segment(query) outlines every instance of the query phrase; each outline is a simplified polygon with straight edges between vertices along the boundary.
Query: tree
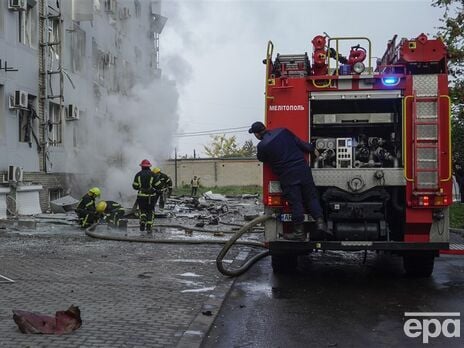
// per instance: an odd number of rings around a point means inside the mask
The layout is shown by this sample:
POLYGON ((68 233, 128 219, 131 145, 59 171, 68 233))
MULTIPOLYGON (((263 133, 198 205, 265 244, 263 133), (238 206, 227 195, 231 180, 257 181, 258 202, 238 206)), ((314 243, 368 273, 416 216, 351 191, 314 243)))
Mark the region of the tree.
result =
POLYGON ((234 136, 228 137, 225 134, 212 136, 212 139, 209 145, 204 146, 205 153, 210 157, 217 158, 244 157, 252 157, 256 155, 256 148, 253 144, 252 140, 248 140, 240 147, 237 143, 236 137, 234 136))
POLYGON ((433 5, 444 9, 444 15, 441 20, 442 24, 439 29, 438 33, 443 39, 448 48, 449 56, 448 66, 451 77, 450 82, 450 95, 452 103, 452 128, 453 156, 455 161, 460 162, 464 162, 464 0, 434 0, 433 5))

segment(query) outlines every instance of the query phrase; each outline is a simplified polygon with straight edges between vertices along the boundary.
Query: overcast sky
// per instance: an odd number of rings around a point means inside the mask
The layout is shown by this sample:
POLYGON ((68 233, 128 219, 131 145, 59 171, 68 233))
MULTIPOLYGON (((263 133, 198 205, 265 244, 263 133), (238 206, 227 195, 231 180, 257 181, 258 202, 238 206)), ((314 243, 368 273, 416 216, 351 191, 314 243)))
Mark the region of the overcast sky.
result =
MULTIPOLYGON (((400 37, 414 38, 422 32, 435 36, 443 10, 431 6, 430 0, 380 1, 376 0, 356 1, 293 1, 287 0, 275 1, 247 0, 185 1, 163 0, 163 14, 169 18, 160 39, 161 66, 163 73, 176 81, 180 94, 178 134, 248 126, 256 120, 264 120, 264 68, 263 61, 268 40, 273 40, 275 53, 312 53, 311 39, 315 36, 326 32, 331 36, 367 36, 372 40, 373 57, 381 56, 385 50, 387 42, 395 33, 400 37)), ((178 154, 192 156, 195 148, 197 155, 204 155, 202 146, 210 142, 210 136, 178 137, 176 143, 178 154)), ((253 137, 244 130, 230 135, 236 135, 240 144, 253 137)), ((343 54, 348 55, 347 49, 343 54)))

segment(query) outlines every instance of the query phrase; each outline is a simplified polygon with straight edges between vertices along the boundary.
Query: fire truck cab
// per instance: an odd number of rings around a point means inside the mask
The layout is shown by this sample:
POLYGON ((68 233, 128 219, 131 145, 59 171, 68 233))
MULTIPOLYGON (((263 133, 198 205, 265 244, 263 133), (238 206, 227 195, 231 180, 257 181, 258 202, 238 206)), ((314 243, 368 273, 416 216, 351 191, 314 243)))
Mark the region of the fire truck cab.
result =
POLYGON ((439 249, 449 249, 449 206, 452 202, 452 180, 450 122, 450 100, 448 94, 447 49, 440 39, 429 39, 424 33, 413 39, 401 39, 398 44, 396 35, 388 43, 385 54, 373 64, 371 41, 365 37, 330 37, 319 35, 312 39, 312 59, 306 54, 278 54, 273 58, 274 43, 269 42, 266 56, 265 103, 265 124, 268 129, 287 128, 303 140, 313 143, 319 152, 319 157, 308 159, 324 212, 324 218, 332 237, 317 234, 308 214, 305 227, 310 239, 304 242, 286 241, 283 236, 292 231, 291 212, 281 192, 278 179, 266 163, 263 168, 263 201, 266 214, 276 216, 265 223, 265 243, 269 247, 274 272, 284 272, 296 268, 298 256, 315 250, 379 250, 401 255, 406 273, 415 276, 428 276, 433 272, 434 258, 439 255, 439 249))

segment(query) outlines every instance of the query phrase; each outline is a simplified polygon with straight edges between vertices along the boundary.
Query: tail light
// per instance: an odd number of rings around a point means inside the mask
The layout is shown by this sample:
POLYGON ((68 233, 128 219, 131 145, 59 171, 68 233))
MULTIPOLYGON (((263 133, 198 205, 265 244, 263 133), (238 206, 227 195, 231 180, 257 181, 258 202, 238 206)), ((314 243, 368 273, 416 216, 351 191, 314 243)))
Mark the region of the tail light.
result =
POLYGON ((438 206, 445 206, 449 204, 449 200, 447 196, 445 195, 418 195, 413 197, 412 201, 412 205, 417 206, 423 207, 438 206))
POLYGON ((281 195, 269 195, 267 200, 267 204, 270 206, 282 206, 283 204, 283 200, 281 195))

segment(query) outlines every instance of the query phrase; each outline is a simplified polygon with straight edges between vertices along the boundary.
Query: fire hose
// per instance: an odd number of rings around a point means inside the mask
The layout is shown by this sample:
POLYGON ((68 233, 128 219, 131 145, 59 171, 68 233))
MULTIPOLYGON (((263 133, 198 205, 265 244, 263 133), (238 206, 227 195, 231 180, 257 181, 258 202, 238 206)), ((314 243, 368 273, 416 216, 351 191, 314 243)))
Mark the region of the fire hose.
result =
MULTIPOLYGON (((229 241, 217 240, 213 239, 199 240, 171 239, 148 239, 137 237, 115 236, 104 235, 93 232, 98 225, 96 222, 85 230, 85 234, 92 238, 104 240, 131 242, 162 244, 225 244, 216 259, 216 264, 218 269, 222 274, 233 277, 238 276, 244 273, 255 263, 261 259, 269 255, 269 251, 266 250, 252 257, 248 260, 239 268, 232 270, 226 269, 223 265, 223 260, 228 251, 234 244, 266 248, 262 242, 254 241, 238 241, 239 238, 254 226, 267 220, 273 216, 264 215, 256 218, 243 226, 237 231, 234 234, 229 241)), ((172 225, 178 228, 192 230, 191 227, 180 225, 172 225)), ((226 233, 232 233, 235 231, 222 231, 226 233)), ((163 225, 163 227, 172 227, 169 225, 163 225)))

